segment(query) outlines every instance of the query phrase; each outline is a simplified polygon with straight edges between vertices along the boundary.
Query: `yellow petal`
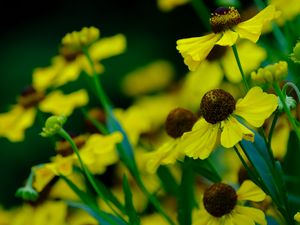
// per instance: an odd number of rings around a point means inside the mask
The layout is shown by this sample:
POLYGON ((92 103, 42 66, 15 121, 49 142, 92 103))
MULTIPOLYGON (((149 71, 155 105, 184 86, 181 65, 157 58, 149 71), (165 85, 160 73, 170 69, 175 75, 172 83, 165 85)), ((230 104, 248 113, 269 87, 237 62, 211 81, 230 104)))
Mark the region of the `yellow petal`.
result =
POLYGON ((192 225, 207 225, 209 221, 210 221, 212 217, 206 210, 202 209, 202 210, 197 211, 194 213, 193 214, 193 221, 192 225))
POLYGON ((124 35, 122 34, 118 34, 116 35, 111 37, 103 38, 93 44, 89 49, 90 54, 92 58, 96 61, 97 61, 114 56, 120 54, 124 52, 126 48, 126 39, 124 35))
POLYGON ((216 43, 217 45, 226 46, 231 46, 235 44, 237 40, 238 36, 239 35, 235 32, 230 30, 226 30, 223 34, 220 40, 216 43))
POLYGON ((300 222, 300 212, 297 212, 294 216, 294 220, 298 222, 300 222))
POLYGON ((42 167, 38 167, 34 168, 34 177, 33 186, 36 191, 41 192, 44 188, 55 176, 55 175, 51 169, 47 167, 43 166, 42 167))
POLYGON ((222 122, 222 127, 223 129, 221 135, 221 145, 227 148, 233 147, 235 145, 244 138, 245 139, 250 141, 254 141, 254 133, 243 125, 236 119, 232 116, 231 116, 222 122))
POLYGON ((255 225, 254 221, 250 219, 249 218, 247 215, 237 214, 239 213, 234 213, 232 216, 233 223, 236 225, 255 225))
POLYGON ((32 76, 33 82, 32 80, 33 86, 37 91, 43 91, 52 86, 53 84, 53 82, 58 72, 58 69, 55 65, 43 68, 36 68, 33 73, 32 76))
POLYGON ((240 23, 234 28, 241 38, 249 39, 250 41, 255 42, 258 40, 263 28, 263 26, 280 15, 273 5, 269 5, 252 18, 246 21, 240 23))
POLYGON ((179 148, 176 148, 177 144, 178 144, 180 139, 170 139, 172 140, 168 141, 155 151, 148 154, 148 161, 146 167, 148 172, 153 173, 155 173, 157 169, 160 165, 164 165, 171 164, 175 163, 178 158, 183 154, 180 150, 179 148))
POLYGON ((258 201, 262 201, 265 199, 266 195, 258 186, 251 181, 249 180, 247 180, 243 182, 241 186, 238 190, 237 192, 238 200, 248 200, 258 202, 258 201))
POLYGON ((5 137, 11 141, 12 142, 17 142, 22 141, 24 140, 25 132, 26 129, 32 126, 32 123, 33 125, 36 114, 36 109, 34 108, 24 109, 22 106, 18 105, 14 105, 10 111, 9 112, 1 113, 0 116, 0 136, 5 137))
MULTIPOLYGON (((245 74, 247 75, 254 70, 259 67, 262 62, 266 57, 266 52, 264 49, 249 41, 246 40, 236 45, 238 49, 240 61, 242 65, 245 74)), ((241 75, 239 70, 234 56, 233 51, 226 51, 226 53, 222 59, 221 59, 225 74, 226 77, 230 82, 235 83, 239 83, 242 79, 241 75)))
POLYGON ((244 215, 246 215, 257 223, 261 225, 267 225, 267 221, 266 221, 264 212, 259 209, 254 208, 250 207, 242 206, 236 206, 235 209, 237 213, 244 215))
POLYGON ((185 152, 186 155, 195 159, 199 158, 203 159, 207 158, 216 146, 218 142, 219 132, 219 124, 213 124, 207 123, 203 118, 198 121, 195 124, 192 130, 192 131, 184 133, 177 147, 178 148, 185 152))
POLYGON ((278 105, 278 100, 276 96, 272 94, 270 94, 264 93, 260 87, 252 87, 247 94, 243 99, 239 99, 237 103, 236 104, 236 109, 233 113, 242 117, 250 124, 256 127, 261 127, 264 122, 276 109, 278 105))
POLYGON ((181 39, 177 41, 177 47, 176 47, 182 55, 184 59, 184 62, 189 68, 192 71, 196 70, 197 68, 200 64, 207 56, 210 52, 213 47, 216 43, 221 37, 222 34, 216 34, 212 33, 201 37, 197 37, 184 39, 181 39))
POLYGON ((88 102, 88 95, 86 91, 82 89, 80 90, 67 95, 65 95, 60 91, 54 91, 49 94, 39 105, 40 110, 44 112, 48 112, 53 114, 56 115, 62 115, 69 116, 73 111, 76 107, 85 106, 88 102))

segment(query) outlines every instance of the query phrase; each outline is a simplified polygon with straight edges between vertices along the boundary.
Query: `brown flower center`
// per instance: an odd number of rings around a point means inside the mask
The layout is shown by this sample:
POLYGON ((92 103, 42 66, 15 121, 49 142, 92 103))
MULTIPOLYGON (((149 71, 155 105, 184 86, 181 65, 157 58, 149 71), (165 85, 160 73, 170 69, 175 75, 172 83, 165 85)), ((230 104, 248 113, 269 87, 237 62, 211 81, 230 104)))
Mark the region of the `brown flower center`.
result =
POLYGON ((209 187, 204 193, 203 201, 205 209, 213 216, 218 217, 222 217, 222 216, 231 212, 235 206, 237 202, 237 195, 235 190, 230 186, 226 184, 222 183, 216 183, 209 187))
POLYGON ((231 7, 218 7, 211 15, 210 22, 212 29, 214 33, 219 33, 232 28, 234 26, 241 22, 241 17, 239 13, 235 8, 231 7))
POLYGON ((215 124, 224 120, 235 110, 235 103, 236 103, 232 95, 225 91, 221 89, 215 89, 206 93, 203 97, 201 101, 200 108, 201 115, 203 116, 206 121, 212 124, 215 124))
POLYGON ((27 86, 21 93, 21 94, 18 99, 18 103, 22 105, 24 108, 28 108, 36 106, 39 102, 43 100, 45 96, 43 92, 39 92, 34 89, 35 88, 31 86, 27 86))
MULTIPOLYGON (((57 153, 65 157, 71 155, 73 152, 73 150, 70 144, 66 140, 63 140, 56 142, 55 149, 57 153)), ((86 141, 86 136, 80 135, 79 136, 71 135, 72 138, 79 150, 85 143, 86 141)))
POLYGON ((176 108, 169 113, 165 123, 165 127, 166 131, 171 137, 176 138, 180 137, 186 132, 190 131, 192 128, 197 119, 195 115, 190 111, 182 108, 176 108))

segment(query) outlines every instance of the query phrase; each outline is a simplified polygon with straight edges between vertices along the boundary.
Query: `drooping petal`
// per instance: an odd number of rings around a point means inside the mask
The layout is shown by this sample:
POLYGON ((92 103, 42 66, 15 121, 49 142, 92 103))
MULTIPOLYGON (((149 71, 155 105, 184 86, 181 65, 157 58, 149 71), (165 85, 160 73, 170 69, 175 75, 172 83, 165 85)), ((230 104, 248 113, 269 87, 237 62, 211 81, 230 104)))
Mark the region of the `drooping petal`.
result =
POLYGON ((88 102, 88 95, 86 91, 82 89, 80 90, 67 95, 65 95, 60 91, 55 91, 49 94, 39 105, 40 110, 44 112, 48 112, 53 114, 56 115, 63 115, 67 116, 71 114, 76 107, 85 106, 88 102))
POLYGON ((3 113, 0 114, 0 136, 5 137, 11 141, 12 142, 17 142, 22 141, 24 140, 25 132, 26 129, 32 126, 32 123, 33 125, 36 114, 36 109, 34 108, 24 109, 22 106, 18 105, 14 105, 10 111, 3 113))
POLYGON ((97 61, 111 57, 120 54, 124 52, 126 48, 126 39, 124 35, 122 34, 118 34, 111 37, 102 38, 98 41, 93 44, 89 49, 90 54, 92 58, 96 61, 97 61))
POLYGON ((223 72, 221 67, 218 62, 212 62, 205 60, 197 69, 196 71, 190 72, 186 75, 185 79, 181 88, 179 96, 180 96, 180 105, 181 105, 190 109, 197 110, 199 106, 199 103, 204 94, 208 91, 219 87, 223 79, 223 72))
POLYGON ((160 165, 164 165, 171 164, 175 163, 178 158, 180 158, 183 153, 179 148, 176 148, 177 144, 178 144, 180 139, 173 139, 169 141, 168 141, 155 151, 148 154, 148 160, 147 165, 146 167, 148 172, 153 173, 155 173, 157 169, 160 165))
POLYGON ((197 212, 193 214, 193 221, 192 225, 207 225, 208 223, 212 218, 212 216, 205 210, 201 210, 197 211, 197 212))
POLYGON ((182 151, 184 151, 187 156, 192 157, 195 159, 199 158, 203 159, 207 158, 216 146, 218 142, 219 136, 219 124, 211 124, 207 122, 202 118, 194 124, 192 131, 184 133, 177 147, 178 148, 182 151))
POLYGON ((234 225, 255 225, 255 222, 253 220, 249 219, 250 218, 246 215, 239 214, 237 213, 233 213, 232 218, 234 225))
POLYGON ((257 223, 261 225, 267 225, 267 222, 265 218, 264 212, 262 210, 250 207, 242 206, 236 206, 235 209, 236 212, 243 215, 247 215, 249 217, 257 223))
POLYGON ((243 139, 249 140, 250 141, 254 141, 254 133, 243 125, 236 119, 232 116, 231 116, 222 122, 222 127, 223 129, 221 135, 221 145, 227 148, 233 147, 235 145, 240 141, 243 139))
POLYGON ((197 68, 200 64, 207 56, 210 52, 213 47, 216 43, 221 37, 222 34, 216 34, 212 33, 201 37, 195 37, 191 38, 181 39, 177 41, 177 47, 176 47, 182 55, 184 59, 184 62, 189 68, 192 71, 196 70, 197 68))
POLYGON ((226 46, 231 46, 235 44, 238 38, 238 34, 235 32, 231 30, 226 30, 223 34, 220 40, 216 43, 217 45, 226 46))
POLYGON ((254 87, 249 90, 249 91, 245 97, 241 99, 240 98, 236 104, 236 109, 233 113, 242 117, 250 124, 256 127, 260 127, 269 116, 274 112, 278 105, 278 100, 276 96, 272 94, 270 94, 264 93, 260 87, 254 87))
POLYGON ((239 35, 242 38, 248 39, 253 42, 257 42, 261 34, 264 25, 266 24, 275 18, 279 17, 279 12, 277 11, 273 5, 269 5, 252 18, 246 21, 239 23, 234 29, 239 35))
POLYGON ((262 201, 265 199, 266 195, 258 186, 251 181, 249 180, 245 180, 240 187, 237 192, 238 200, 248 200, 257 202, 262 201))

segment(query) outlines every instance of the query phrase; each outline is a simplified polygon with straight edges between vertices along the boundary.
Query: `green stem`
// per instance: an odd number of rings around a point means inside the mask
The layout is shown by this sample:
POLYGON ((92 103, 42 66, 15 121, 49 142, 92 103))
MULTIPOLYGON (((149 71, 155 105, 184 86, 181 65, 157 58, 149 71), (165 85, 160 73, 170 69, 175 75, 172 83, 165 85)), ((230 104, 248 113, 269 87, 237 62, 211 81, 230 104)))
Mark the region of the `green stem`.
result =
POLYGON ((197 14, 205 27, 209 32, 211 29, 210 23, 209 22, 210 16, 210 12, 208 8, 202 0, 192 0, 190 1, 197 14))
POLYGON ((249 86, 244 73, 240 60, 237 49, 236 45, 234 44, 232 47, 233 52, 238 66, 240 73, 241 73, 242 79, 244 83, 244 85, 247 91, 249 90, 249 86))
POLYGON ((92 74, 93 80, 95 87, 97 96, 104 108, 107 113, 110 109, 110 104, 107 97, 99 80, 98 77, 99 74, 97 73, 95 69, 94 62, 89 53, 88 49, 84 48, 83 47, 83 51, 87 59, 88 60, 92 70, 92 74))
POLYGON ((89 114, 86 110, 82 108, 81 110, 85 117, 92 122, 93 125, 103 134, 109 134, 109 133, 106 128, 103 124, 99 122, 91 116, 89 114))
POLYGON ((285 96, 282 92, 278 84, 277 83, 273 83, 273 87, 281 102, 289 120, 292 126, 295 131, 298 138, 300 141, 300 132, 298 127, 297 126, 289 108, 286 104, 285 100, 285 96))
MULTIPOLYGON (((268 144, 267 148, 270 149, 271 149, 271 143, 274 130, 275 127, 279 117, 280 112, 277 110, 275 113, 274 118, 273 118, 271 126, 268 137, 268 144)), ((273 156, 273 153, 271 150, 272 154, 273 156)), ((274 159, 274 156, 273 157, 274 159)))
POLYGON ((116 211, 106 199, 101 191, 98 187, 92 175, 89 171, 88 169, 83 162, 79 153, 79 151, 75 143, 68 133, 62 128, 61 128, 59 132, 58 132, 60 136, 62 136, 65 140, 69 141, 68 142, 71 146, 78 159, 80 166, 85 174, 88 180, 96 192, 107 204, 114 213, 123 220, 119 213, 116 211))

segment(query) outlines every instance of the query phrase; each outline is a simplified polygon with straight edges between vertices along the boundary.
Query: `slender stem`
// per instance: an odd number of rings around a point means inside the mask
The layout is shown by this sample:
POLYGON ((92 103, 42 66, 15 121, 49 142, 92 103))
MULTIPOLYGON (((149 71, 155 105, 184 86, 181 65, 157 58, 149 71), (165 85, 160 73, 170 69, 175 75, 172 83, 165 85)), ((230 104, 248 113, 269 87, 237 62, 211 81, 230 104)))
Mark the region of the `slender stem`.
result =
POLYGON ((291 82, 287 82, 283 87, 282 89, 282 93, 285 95, 286 95, 287 87, 289 86, 293 88, 296 93, 296 94, 298 98, 298 102, 300 102, 300 92, 298 88, 295 84, 291 82))
POLYGON ((300 133, 299 129, 296 124, 295 121, 295 120, 292 115, 290 110, 286 104, 285 99, 285 97, 281 91, 281 90, 278 84, 277 83, 273 83, 273 87, 275 90, 275 91, 279 98, 283 106, 284 110, 285 111, 292 126, 295 131, 298 138, 300 141, 300 133))
POLYGON ((68 133, 62 128, 61 128, 59 132, 59 136, 60 135, 65 139, 66 139, 71 146, 78 159, 79 163, 87 178, 90 183, 96 192, 107 204, 113 212, 123 220, 123 219, 120 215, 111 205, 106 199, 98 187, 92 175, 89 171, 88 169, 83 162, 79 153, 79 151, 75 143, 68 133))
POLYGON ((210 16, 210 12, 208 8, 202 0, 191 0, 191 3, 196 12, 203 24, 207 30, 211 30, 211 27, 209 21, 210 16))
MULTIPOLYGON (((268 149, 271 149, 271 143, 274 130, 275 127, 279 117, 280 112, 277 110, 275 113, 274 118, 273 118, 271 126, 268 137, 268 149)), ((273 151, 272 154, 273 156, 273 151)))
POLYGON ((242 79, 244 83, 244 85, 247 91, 249 90, 249 86, 243 70, 239 57, 236 45, 234 44, 232 47, 233 52, 238 66, 240 73, 241 73, 242 79))
POLYGON ((94 126, 103 134, 109 134, 109 133, 106 128, 103 124, 99 122, 91 116, 86 111, 85 109, 81 109, 82 112, 87 119, 91 121, 94 126))
POLYGON ((96 89, 96 93, 98 98, 103 106, 106 112, 108 112, 110 109, 111 108, 107 97, 104 91, 98 78, 98 74, 95 69, 94 62, 89 53, 88 49, 84 48, 83 47, 83 51, 89 62, 92 70, 92 75, 94 83, 96 89))

